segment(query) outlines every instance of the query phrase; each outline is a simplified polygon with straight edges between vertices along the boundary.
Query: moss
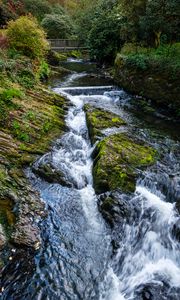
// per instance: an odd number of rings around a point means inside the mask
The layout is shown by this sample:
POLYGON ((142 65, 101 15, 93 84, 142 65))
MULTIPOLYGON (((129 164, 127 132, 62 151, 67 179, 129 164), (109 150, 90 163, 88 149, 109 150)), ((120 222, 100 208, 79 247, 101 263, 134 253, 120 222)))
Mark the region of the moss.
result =
POLYGON ((86 114, 87 124, 91 141, 93 144, 98 138, 98 137, 102 136, 102 132, 100 132, 104 129, 114 127, 119 127, 123 125, 126 125, 126 122, 119 117, 119 116, 115 114, 104 110, 99 108, 95 108, 89 105, 85 105, 84 109, 85 109, 86 114))
MULTIPOLYGON (((17 221, 13 212, 15 209, 19 217, 19 211, 23 212, 25 208, 28 212, 29 223, 32 222, 31 194, 29 184, 22 170, 23 170, 24 166, 30 165, 37 157, 37 155, 41 155, 48 151, 53 140, 63 134, 66 128, 64 120, 66 112, 66 108, 65 99, 58 95, 46 89, 41 85, 37 85, 31 90, 24 90, 23 94, 19 98, 19 94, 14 96, 11 100, 13 105, 12 105, 6 110, 7 116, 5 122, 0 123, 0 221, 2 224, 8 241, 19 230, 16 225, 18 221, 17 221), (7 196, 13 194, 17 201, 10 203, 12 201, 7 196), (22 200, 26 198, 26 201, 22 200)), ((4 79, 4 86, 9 83, 8 78, 4 79)), ((40 205, 40 199, 37 195, 37 206, 40 205)), ((38 214, 36 210, 34 214, 38 214)))
POLYGON ((156 151, 152 148, 139 142, 136 142, 130 138, 123 134, 116 134, 102 140, 96 147, 95 153, 95 157, 93 170, 94 186, 97 193, 100 193, 111 190, 114 190, 118 188, 125 192, 133 192, 135 188, 135 180, 137 175, 137 171, 139 168, 146 167, 155 163, 156 157, 156 151))

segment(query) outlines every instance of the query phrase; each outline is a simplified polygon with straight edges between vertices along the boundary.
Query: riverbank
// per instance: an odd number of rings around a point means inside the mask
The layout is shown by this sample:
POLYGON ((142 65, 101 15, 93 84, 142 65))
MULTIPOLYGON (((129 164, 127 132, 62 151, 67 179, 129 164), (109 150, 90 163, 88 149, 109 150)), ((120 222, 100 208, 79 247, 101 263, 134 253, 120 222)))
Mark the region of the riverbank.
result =
MULTIPOLYGON (((23 84, 14 81, 17 72, 22 71, 21 67, 27 68, 23 64, 25 60, 21 62, 20 67, 18 60, 13 60, 14 66, 10 74, 8 68, 4 66, 0 78, 1 86, 0 93, 1 97, 0 104, 0 113, 1 117, 0 122, 0 251, 11 245, 15 245, 19 247, 29 247, 35 250, 39 249, 41 244, 40 232, 37 224, 38 220, 47 215, 45 207, 40 198, 39 193, 34 190, 28 181, 23 171, 36 160, 39 155, 42 155, 49 150, 54 140, 62 135, 66 130, 66 126, 64 120, 67 109, 67 103, 66 99, 50 91, 46 86, 39 83, 34 83, 28 88, 25 84, 29 78, 30 69, 26 75, 20 79, 24 80, 23 84)), ((4 64, 8 65, 13 61, 7 59, 4 64)))
POLYGON ((171 112, 177 117, 180 115, 180 102, 179 93, 180 95, 179 80, 180 76, 179 69, 180 64, 179 57, 179 44, 177 43, 173 45, 159 47, 158 49, 144 48, 130 44, 125 45, 117 56, 115 61, 114 78, 118 85, 123 87, 126 91, 143 97, 144 99, 151 100, 159 107, 165 108, 171 112))

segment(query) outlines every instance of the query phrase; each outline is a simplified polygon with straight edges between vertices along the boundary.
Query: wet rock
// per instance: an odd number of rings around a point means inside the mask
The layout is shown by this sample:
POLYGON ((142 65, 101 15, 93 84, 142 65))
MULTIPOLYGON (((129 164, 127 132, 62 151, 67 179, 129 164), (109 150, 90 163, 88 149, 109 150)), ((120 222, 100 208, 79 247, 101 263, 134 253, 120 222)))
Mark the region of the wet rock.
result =
POLYGON ((172 231, 173 236, 177 239, 176 240, 180 242, 180 218, 174 225, 172 231))
POLYGON ((32 171, 36 174, 42 178, 46 181, 50 183, 57 183, 62 185, 63 186, 72 187, 72 184, 66 179, 64 174, 61 170, 57 169, 49 162, 50 163, 39 163, 37 166, 36 164, 32 167, 32 171))
POLYGON ((67 59, 67 55, 55 52, 56 51, 50 50, 49 50, 46 56, 49 64, 52 66, 57 66, 59 65, 61 61, 66 61, 67 59))
POLYGON ((103 109, 93 107, 88 104, 86 104, 84 108, 84 109, 86 113, 87 126, 88 126, 89 133, 92 144, 96 142, 99 138, 100 137, 104 136, 103 135, 101 131, 104 129, 110 128, 113 127, 119 127, 123 125, 126 125, 126 122, 123 120, 117 115, 111 112, 103 110, 103 109))
POLYGON ((135 141, 131 138, 122 133, 112 135, 104 139, 98 143, 93 154, 94 161, 93 168, 93 173, 94 185, 95 191, 99 194, 119 188, 124 192, 134 192, 135 188, 135 184, 138 173, 140 169, 151 165, 155 163, 156 157, 156 152, 153 148, 148 146, 144 144, 140 141, 135 141))
POLYGON ((178 199, 176 203, 176 208, 180 215, 180 199, 178 199))
POLYGON ((151 283, 144 285, 140 285, 142 286, 138 287, 135 293, 135 299, 140 300, 177 300, 179 299, 179 295, 180 289, 173 287, 172 287, 167 283, 163 282, 162 284, 151 283))
POLYGON ((1 224, 0 225, 0 250, 2 250, 5 245, 7 241, 3 228, 1 224))
POLYGON ((22 248, 26 246, 35 249, 39 248, 41 242, 39 229, 37 225, 39 220, 47 215, 44 204, 41 200, 40 195, 33 190, 28 181, 23 171, 24 167, 34 162, 38 155, 42 155, 49 150, 53 140, 65 133, 67 127, 65 123, 65 116, 68 104, 68 100, 59 95, 52 92, 41 85, 39 85, 34 88, 24 91, 22 98, 13 99, 17 102, 12 108, 8 108, 6 122, 0 125, 0 210, 1 218, 3 222, 4 231, 0 230, 0 245, 4 245, 5 241, 9 246, 9 241, 13 241, 17 245, 22 248), (21 139, 21 133, 27 136, 27 141, 21 139), (13 123, 17 122, 19 129, 15 130, 13 123), (4 236, 4 232, 7 233, 6 242, 4 236))
POLYGON ((104 218, 110 226, 112 230, 111 235, 111 243, 113 251, 113 255, 116 254, 117 250, 121 247, 121 243, 123 238, 124 231, 123 228, 126 224, 131 222, 131 218, 133 214, 133 208, 129 201, 128 196, 124 194, 123 195, 119 190, 112 192, 103 194, 99 196, 98 205, 99 210, 104 218))
POLYGON ((131 213, 131 207, 129 203, 128 203, 126 199, 123 199, 123 195, 117 192, 111 192, 108 196, 104 195, 100 196, 98 203, 98 205, 99 209, 103 216, 112 227, 114 227, 115 223, 122 223, 130 217, 131 213))
POLYGON ((41 239, 39 233, 39 229, 36 225, 31 223, 28 217, 21 217, 19 221, 16 224, 16 229, 11 238, 13 243, 14 243, 19 246, 24 246, 34 248, 32 249, 37 250, 40 248, 41 244, 41 239))

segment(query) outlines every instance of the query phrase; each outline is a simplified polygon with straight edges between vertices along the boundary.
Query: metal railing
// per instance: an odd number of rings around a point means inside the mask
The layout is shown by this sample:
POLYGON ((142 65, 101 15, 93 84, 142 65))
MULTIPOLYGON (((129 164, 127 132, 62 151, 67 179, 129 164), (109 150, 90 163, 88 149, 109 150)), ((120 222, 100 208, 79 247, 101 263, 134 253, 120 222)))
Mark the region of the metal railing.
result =
POLYGON ((80 42, 79 40, 75 40, 61 39, 48 39, 48 41, 52 50, 59 52, 67 52, 73 50, 79 50, 86 51, 88 50, 87 47, 83 46, 80 42))
POLYGON ((76 48, 80 47, 80 42, 78 40, 74 40, 60 39, 50 39, 48 40, 51 46, 51 48, 76 48))

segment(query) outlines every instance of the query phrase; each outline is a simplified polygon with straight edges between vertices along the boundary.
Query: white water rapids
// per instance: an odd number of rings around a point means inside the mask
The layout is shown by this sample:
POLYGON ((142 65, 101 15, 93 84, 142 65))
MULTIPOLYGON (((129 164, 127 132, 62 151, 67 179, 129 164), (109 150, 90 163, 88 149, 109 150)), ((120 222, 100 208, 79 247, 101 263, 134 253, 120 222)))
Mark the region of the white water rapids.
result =
MULTIPOLYGON (((179 244, 172 236, 172 226, 177 222, 179 217, 172 203, 165 202, 165 197, 157 190, 151 191, 146 187, 142 185, 137 185, 134 197, 131 202, 141 207, 141 213, 138 220, 132 225, 123 224, 124 238, 120 248, 116 256, 109 265, 108 270, 103 281, 100 285, 100 300, 109 300, 136 299, 135 291, 142 285, 151 284, 162 285, 162 282, 167 282, 171 288, 180 288, 180 273, 179 244)), ((70 108, 67 119, 67 123, 70 129, 67 139, 72 138, 76 140, 76 144, 81 145, 81 151, 77 145, 72 155, 78 155, 77 158, 70 163, 68 168, 73 178, 77 181, 77 185, 81 190, 82 200, 85 214, 90 223, 96 224, 96 228, 101 223, 96 219, 97 213, 96 199, 92 185, 92 161, 90 157, 92 150, 91 144, 83 139, 84 130, 86 127, 85 114, 83 110, 84 102, 92 102, 98 99, 100 105, 104 102, 108 108, 112 105, 112 97, 121 94, 115 91, 108 94, 105 87, 84 88, 56 89, 56 92, 65 93, 72 102, 74 106, 70 108), (98 94, 92 95, 98 90, 98 94), (86 90, 86 96, 82 94, 86 90), (76 95, 77 91, 80 95, 76 95), (101 96, 101 89, 103 92, 101 96)), ((57 162, 63 158, 68 166, 69 154, 58 152, 54 157, 57 162)), ((111 91, 113 87, 107 87, 111 91)), ((115 105, 116 99, 117 98, 113 99, 115 105)))
POLYGON ((33 167, 46 165, 63 175, 63 184, 59 181, 48 182, 44 177, 33 172, 33 168, 27 170, 27 175, 35 188, 39 191, 48 211, 48 217, 39 224, 42 234, 43 246, 34 258, 34 254, 30 260, 22 255, 18 256, 16 261, 5 270, 3 281, 4 292, 1 296, 2 300, 121 300, 180 300, 180 234, 179 215, 175 207, 175 203, 180 195, 180 165, 177 153, 179 143, 172 139, 160 134, 160 123, 163 128, 167 122, 158 120, 156 125, 157 135, 144 121, 146 115, 137 118, 131 110, 131 96, 126 94, 123 90, 113 86, 111 82, 90 73, 89 78, 86 71, 69 75, 64 82, 57 77, 55 92, 66 96, 70 103, 66 118, 67 130, 63 136, 53 144, 52 150, 36 161, 33 167), (86 103, 112 112, 123 118, 129 125, 118 128, 108 128, 102 131, 107 136, 119 132, 124 132, 148 142, 162 154, 157 164, 141 172, 137 181, 136 190, 133 194, 125 194, 119 193, 119 199, 125 200, 130 211, 130 217, 115 228, 116 232, 107 223, 98 209, 98 197, 94 192, 92 171, 93 163, 91 155, 94 148, 91 144, 89 139, 85 113, 83 108, 86 103), (114 232, 121 238, 116 252, 113 252, 114 232), (174 232, 174 227, 177 223, 176 234, 174 232))

